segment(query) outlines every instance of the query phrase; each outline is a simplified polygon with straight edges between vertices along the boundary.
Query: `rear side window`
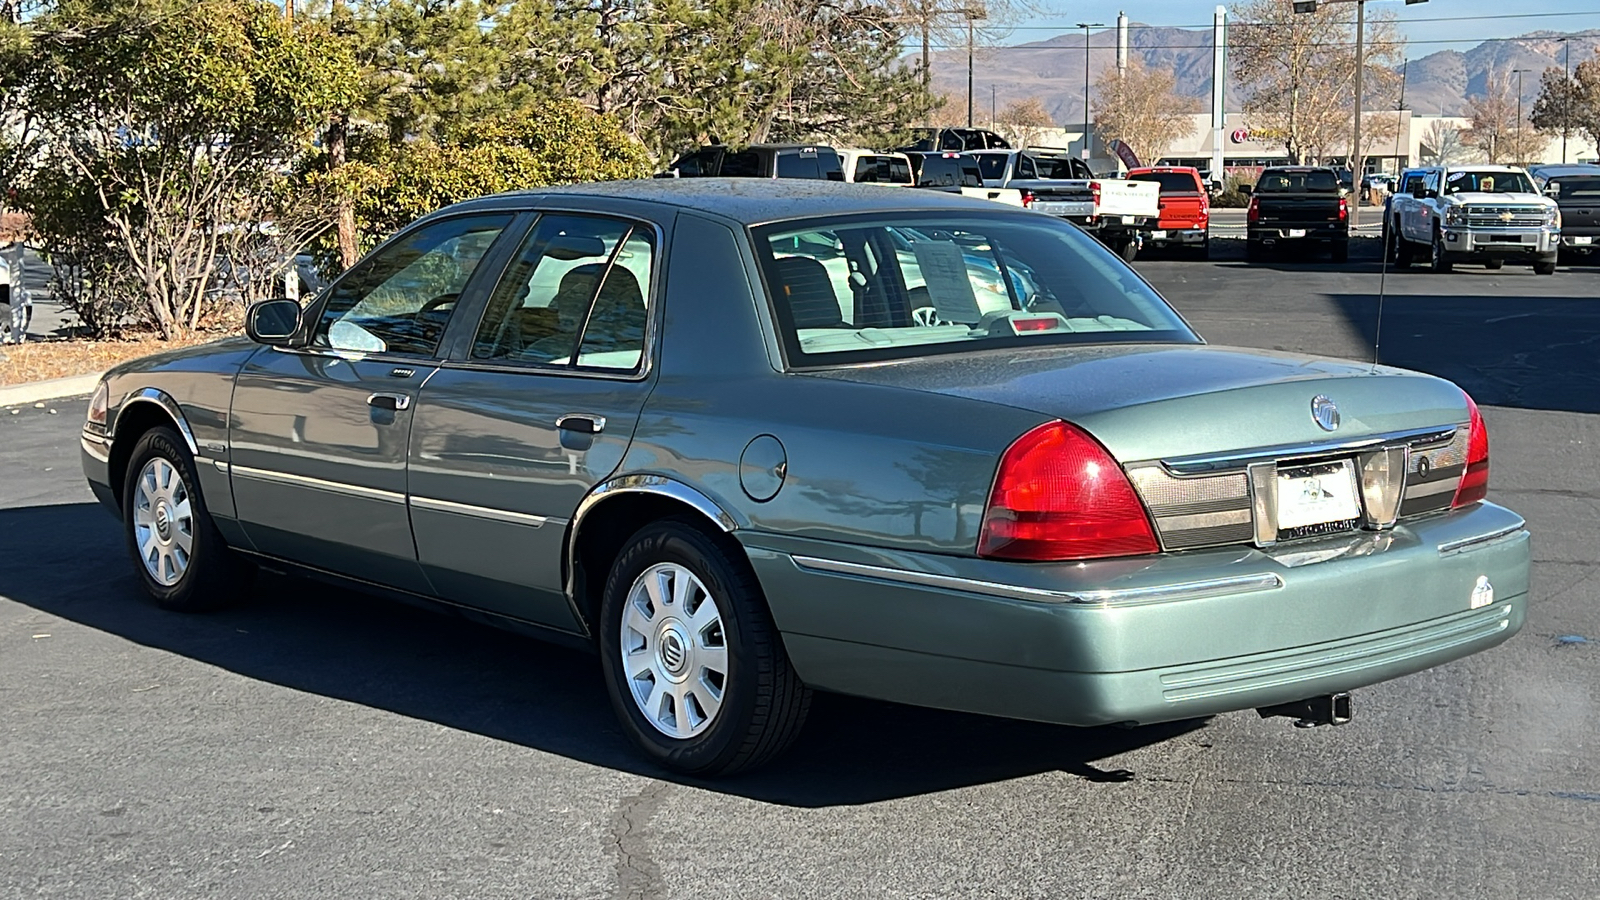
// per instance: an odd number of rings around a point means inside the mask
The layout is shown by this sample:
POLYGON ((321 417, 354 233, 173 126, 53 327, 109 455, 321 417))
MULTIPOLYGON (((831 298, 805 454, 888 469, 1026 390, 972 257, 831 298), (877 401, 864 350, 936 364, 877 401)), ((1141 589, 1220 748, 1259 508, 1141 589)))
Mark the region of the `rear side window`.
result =
POLYGON ((1195 176, 1188 173, 1164 172, 1149 172, 1130 175, 1128 180, 1135 181, 1157 182, 1160 194, 1198 193, 1200 189, 1195 176))
POLYGON ((754 151, 747 150, 739 152, 729 152, 724 154, 718 174, 724 177, 763 177, 760 155, 754 151))
POLYGON ((478 360, 622 371, 636 371, 642 359, 653 254, 652 234, 648 229, 615 219, 572 215, 548 215, 541 218, 501 278, 479 324, 471 355, 478 360))

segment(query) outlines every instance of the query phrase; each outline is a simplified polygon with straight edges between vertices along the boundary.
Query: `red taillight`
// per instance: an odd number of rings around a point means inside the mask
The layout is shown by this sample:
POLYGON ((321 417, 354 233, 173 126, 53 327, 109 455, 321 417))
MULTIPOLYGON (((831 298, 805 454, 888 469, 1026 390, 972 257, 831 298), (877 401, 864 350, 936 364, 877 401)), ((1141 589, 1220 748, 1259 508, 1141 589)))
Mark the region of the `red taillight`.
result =
POLYGON ((1489 473, 1489 443, 1486 427, 1476 404, 1468 394, 1466 399, 1470 415, 1468 450, 1465 471, 1460 481, 1452 502, 1452 508, 1465 506, 1482 500, 1486 498, 1489 473))
POLYGON ((1259 201, 1257 197, 1252 197, 1248 204, 1247 213, 1247 224, 1256 224, 1259 218, 1259 201))
POLYGON ((1091 181, 1089 185, 1093 202, 1097 207, 1101 204, 1102 190, 1101 182, 1096 181, 1091 181))
POLYGON ((1341 197, 1339 200, 1338 214, 1338 218, 1341 222, 1347 220, 1349 215, 1349 210, 1346 198, 1341 197))
POLYGON ((1035 197, 1032 191, 1024 189, 1020 191, 1020 199, 1024 208, 1030 208, 1034 202, 1035 197))
POLYGON ((1108 451, 1087 433, 1070 424, 1056 420, 1033 429, 1016 440, 1002 456, 982 525, 977 550, 979 556, 1032 561, 1089 559, 1155 553, 1159 549, 1151 523, 1128 478, 1108 451))

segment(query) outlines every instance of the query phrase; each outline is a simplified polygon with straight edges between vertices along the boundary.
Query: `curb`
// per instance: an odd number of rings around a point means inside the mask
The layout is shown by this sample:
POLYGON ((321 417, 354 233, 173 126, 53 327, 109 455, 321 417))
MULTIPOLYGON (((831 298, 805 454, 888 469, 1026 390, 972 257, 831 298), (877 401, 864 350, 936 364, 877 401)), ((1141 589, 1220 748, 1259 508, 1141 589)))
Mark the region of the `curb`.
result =
POLYGON ((92 394, 102 375, 97 373, 0 387, 0 407, 14 407, 46 400, 86 396, 92 394))

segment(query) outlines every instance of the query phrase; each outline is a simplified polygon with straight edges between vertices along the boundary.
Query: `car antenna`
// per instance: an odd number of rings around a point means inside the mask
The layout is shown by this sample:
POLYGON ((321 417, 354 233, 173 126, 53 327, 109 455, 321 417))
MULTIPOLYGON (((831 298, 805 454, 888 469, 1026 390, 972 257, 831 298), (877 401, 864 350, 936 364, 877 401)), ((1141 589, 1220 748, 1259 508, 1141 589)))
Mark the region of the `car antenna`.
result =
MULTIPOLYGON (((1380 280, 1377 317, 1375 329, 1373 358, 1371 371, 1375 373, 1376 367, 1379 363, 1383 309, 1386 291, 1386 279, 1391 253, 1391 243, 1398 247, 1398 242, 1401 238, 1390 226, 1387 217, 1381 225, 1380 234, 1386 236, 1381 247, 1380 280)), ((1398 159, 1404 122, 1404 98, 1409 60, 1405 60, 1402 67, 1402 79, 1397 106, 1397 123, 1394 155, 1398 159)), ((1359 98, 1357 98, 1356 115, 1361 115, 1359 98)), ((1355 202, 1360 203, 1360 195, 1358 191, 1355 202)), ((1406 161, 1409 163, 1409 152, 1406 161)))

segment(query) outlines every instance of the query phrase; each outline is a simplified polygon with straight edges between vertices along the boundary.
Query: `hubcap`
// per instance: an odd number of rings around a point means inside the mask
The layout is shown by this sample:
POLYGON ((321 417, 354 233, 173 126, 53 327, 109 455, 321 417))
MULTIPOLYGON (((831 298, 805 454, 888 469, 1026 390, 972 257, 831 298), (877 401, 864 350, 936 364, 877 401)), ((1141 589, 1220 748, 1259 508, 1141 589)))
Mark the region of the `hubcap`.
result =
POLYGON ((720 709, 727 685, 728 655, 720 607, 701 581, 689 569, 674 563, 660 563, 645 569, 629 589, 620 627, 621 659, 631 695, 641 713, 658 731, 674 739, 695 737, 711 725, 720 709))
POLYGON ((193 544, 193 519, 190 493, 180 473, 168 460, 158 457, 150 460, 141 471, 135 486, 132 509, 135 543, 147 573, 159 584, 169 587, 178 583, 189 567, 193 544))

